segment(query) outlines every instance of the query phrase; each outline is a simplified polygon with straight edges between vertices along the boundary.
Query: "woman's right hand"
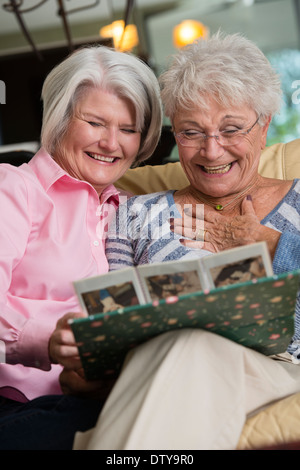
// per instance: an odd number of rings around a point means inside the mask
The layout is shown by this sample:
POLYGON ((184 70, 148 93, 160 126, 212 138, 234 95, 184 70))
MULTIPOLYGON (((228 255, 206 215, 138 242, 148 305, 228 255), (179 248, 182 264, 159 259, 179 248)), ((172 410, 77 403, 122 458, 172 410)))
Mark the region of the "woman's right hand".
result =
POLYGON ((207 210, 198 221, 194 213, 186 212, 184 218, 173 219, 171 225, 171 230, 189 238, 180 241, 185 246, 197 249, 204 249, 214 253, 241 246, 263 241, 267 243, 271 257, 273 258, 281 233, 269 227, 262 225, 255 211, 251 198, 249 197, 243 199, 241 207, 241 213, 238 215, 228 215, 211 210, 207 210), (199 220, 205 241, 197 239, 197 222, 199 226, 199 220))
POLYGON ((67 369, 72 370, 77 370, 82 367, 79 355, 77 344, 70 326, 68 322, 71 319, 85 317, 86 315, 82 313, 68 313, 61 318, 57 323, 56 327, 50 338, 48 347, 50 360, 53 363, 60 364, 67 369))
POLYGON ((61 372, 59 379, 62 392, 66 395, 73 395, 88 398, 102 400, 104 401, 108 396, 116 380, 116 379, 93 380, 89 381, 85 380, 84 375, 83 369, 78 369, 77 371, 65 369, 61 372))
POLYGON ((75 313, 68 313, 59 320, 54 331, 49 340, 49 354, 51 362, 61 364, 64 368, 60 375, 60 385, 63 393, 67 395, 72 395, 101 400, 105 400, 109 394, 115 382, 115 379, 109 379, 90 381, 85 380, 84 373, 79 355, 78 348, 73 333, 69 324, 69 319, 85 317, 85 314, 75 313))

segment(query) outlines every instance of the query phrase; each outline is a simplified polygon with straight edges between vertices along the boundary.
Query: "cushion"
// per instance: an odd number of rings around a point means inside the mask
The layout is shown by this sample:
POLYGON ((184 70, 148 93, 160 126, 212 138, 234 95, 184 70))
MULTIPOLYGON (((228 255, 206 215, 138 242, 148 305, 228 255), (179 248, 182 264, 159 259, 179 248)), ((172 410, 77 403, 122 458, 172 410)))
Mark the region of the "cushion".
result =
POLYGON ((291 180, 295 178, 300 178, 300 160, 299 156, 300 146, 300 138, 285 144, 282 143, 276 144, 266 148, 262 153, 259 167, 259 171, 263 176, 281 179, 291 180))
POLYGON ((163 165, 158 165, 154 166, 148 165, 143 166, 133 169, 129 169, 122 178, 115 183, 118 188, 132 193, 136 195, 145 194, 172 189, 180 189, 188 185, 188 180, 179 162, 167 163, 163 165))
POLYGON ((281 400, 271 405, 250 418, 246 421, 237 448, 239 450, 244 450, 271 447, 294 442, 299 444, 300 440, 300 392, 281 400))

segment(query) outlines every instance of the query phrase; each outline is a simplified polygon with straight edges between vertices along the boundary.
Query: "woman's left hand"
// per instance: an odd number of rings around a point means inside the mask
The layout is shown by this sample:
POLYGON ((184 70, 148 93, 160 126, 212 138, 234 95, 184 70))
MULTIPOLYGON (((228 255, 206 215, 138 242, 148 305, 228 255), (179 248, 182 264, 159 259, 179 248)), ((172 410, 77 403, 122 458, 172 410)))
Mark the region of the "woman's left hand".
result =
POLYGON ((273 229, 261 225, 253 206, 252 200, 244 198, 241 207, 241 214, 232 216, 210 210, 205 211, 202 223, 204 231, 200 231, 204 237, 204 241, 196 239, 199 233, 199 229, 195 228, 199 224, 193 215, 189 215, 185 213, 184 219, 174 219, 173 226, 174 232, 183 235, 191 239, 183 239, 182 244, 191 248, 199 248, 213 252, 217 252, 236 247, 262 241, 266 241, 272 256, 275 252, 276 247, 281 234, 273 229), (182 224, 184 220, 184 227, 182 224))
POLYGON ((75 318, 87 316, 86 315, 78 313, 68 313, 61 318, 57 323, 56 327, 50 338, 48 347, 49 351, 49 356, 52 363, 58 363, 68 369, 76 370, 82 367, 79 355, 77 344, 69 324, 69 320, 75 318))

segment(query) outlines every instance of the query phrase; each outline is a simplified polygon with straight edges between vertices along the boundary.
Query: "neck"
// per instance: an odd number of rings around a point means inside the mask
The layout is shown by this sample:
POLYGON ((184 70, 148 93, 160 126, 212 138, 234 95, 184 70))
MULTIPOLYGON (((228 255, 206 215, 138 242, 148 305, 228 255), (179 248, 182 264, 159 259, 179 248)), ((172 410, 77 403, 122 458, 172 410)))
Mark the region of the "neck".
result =
POLYGON ((193 198, 200 202, 204 203, 212 207, 217 211, 222 211, 228 207, 228 209, 232 209, 241 203, 242 199, 248 195, 256 184, 258 179, 258 177, 250 184, 244 188, 238 193, 236 193, 230 197, 229 196, 223 197, 220 199, 213 197, 204 195, 199 191, 193 187, 190 187, 190 192, 193 198))

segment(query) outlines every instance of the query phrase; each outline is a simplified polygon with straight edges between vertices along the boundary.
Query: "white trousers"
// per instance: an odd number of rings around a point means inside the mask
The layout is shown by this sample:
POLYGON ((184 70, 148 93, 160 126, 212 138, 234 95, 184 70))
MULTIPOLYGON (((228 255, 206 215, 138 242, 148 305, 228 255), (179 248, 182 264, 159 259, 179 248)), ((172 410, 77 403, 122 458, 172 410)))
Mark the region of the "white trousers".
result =
POLYGON ((77 432, 73 449, 130 450, 208 450, 235 449, 248 414, 278 399, 300 391, 300 366, 285 362, 277 361, 214 334, 197 329, 185 329, 166 333, 151 340, 135 349, 123 370, 105 405, 95 428, 83 434, 77 432))

